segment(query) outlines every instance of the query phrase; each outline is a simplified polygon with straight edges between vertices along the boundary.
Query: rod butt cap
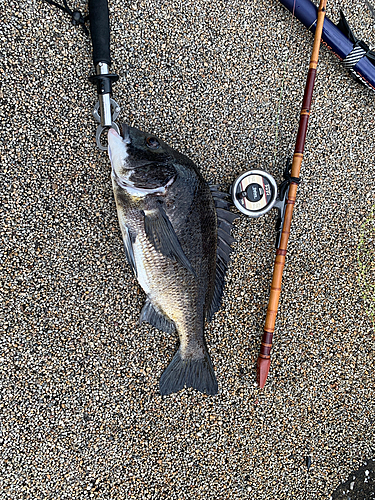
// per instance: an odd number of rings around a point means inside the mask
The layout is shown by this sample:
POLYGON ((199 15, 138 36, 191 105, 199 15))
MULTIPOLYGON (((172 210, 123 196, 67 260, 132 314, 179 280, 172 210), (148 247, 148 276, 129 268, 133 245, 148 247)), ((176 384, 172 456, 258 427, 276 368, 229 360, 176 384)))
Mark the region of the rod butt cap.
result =
POLYGON ((258 357, 257 366, 257 382, 260 388, 264 388, 264 387, 266 383, 270 367, 270 363, 271 361, 269 357, 269 359, 265 359, 260 357, 258 357))

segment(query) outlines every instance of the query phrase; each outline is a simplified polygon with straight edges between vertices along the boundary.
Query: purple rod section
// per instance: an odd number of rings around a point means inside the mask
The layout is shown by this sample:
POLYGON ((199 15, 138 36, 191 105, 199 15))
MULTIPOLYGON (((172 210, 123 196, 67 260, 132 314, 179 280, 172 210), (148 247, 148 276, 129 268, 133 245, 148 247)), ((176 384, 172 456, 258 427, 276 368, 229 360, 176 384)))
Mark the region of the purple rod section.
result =
MULTIPOLYGON (((323 41, 341 61, 353 50, 354 45, 338 28, 332 21, 325 17, 323 28, 322 39, 323 41)), ((281 4, 287 8, 290 12, 294 13, 295 17, 300 21, 313 33, 315 32, 317 16, 317 7, 309 0, 280 0, 281 4)), ((361 78, 364 83, 375 91, 375 67, 368 58, 364 57, 353 67, 354 72, 361 78)))

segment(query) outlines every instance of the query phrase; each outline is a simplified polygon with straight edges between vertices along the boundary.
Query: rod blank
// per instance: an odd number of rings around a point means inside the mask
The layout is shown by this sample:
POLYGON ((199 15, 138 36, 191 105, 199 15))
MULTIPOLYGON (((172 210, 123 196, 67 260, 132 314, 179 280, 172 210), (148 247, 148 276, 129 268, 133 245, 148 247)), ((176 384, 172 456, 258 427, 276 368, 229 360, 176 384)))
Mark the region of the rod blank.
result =
MULTIPOLYGON (((272 343, 281 289, 282 277, 286 256, 294 205, 295 203, 298 184, 292 180, 289 188, 284 220, 279 247, 276 253, 272 282, 263 336, 259 355, 257 363, 257 382, 262 389, 266 382, 270 368, 272 343)), ((320 0, 320 4, 318 10, 318 16, 312 53, 306 83, 300 118, 299 126, 293 158, 291 173, 292 178, 298 179, 302 162, 309 116, 310 116, 312 97, 318 60, 327 0, 320 0)))

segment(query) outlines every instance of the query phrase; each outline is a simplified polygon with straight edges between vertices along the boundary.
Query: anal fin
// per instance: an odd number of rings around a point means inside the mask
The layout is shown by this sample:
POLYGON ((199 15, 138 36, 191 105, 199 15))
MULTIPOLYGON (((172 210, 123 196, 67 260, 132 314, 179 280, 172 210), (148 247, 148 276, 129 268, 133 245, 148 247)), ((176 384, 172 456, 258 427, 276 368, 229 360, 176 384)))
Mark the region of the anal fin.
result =
POLYGON ((146 299, 146 303, 142 309, 140 316, 139 323, 146 322, 159 329, 167 333, 174 333, 176 330, 174 322, 165 316, 155 308, 149 299, 146 299))

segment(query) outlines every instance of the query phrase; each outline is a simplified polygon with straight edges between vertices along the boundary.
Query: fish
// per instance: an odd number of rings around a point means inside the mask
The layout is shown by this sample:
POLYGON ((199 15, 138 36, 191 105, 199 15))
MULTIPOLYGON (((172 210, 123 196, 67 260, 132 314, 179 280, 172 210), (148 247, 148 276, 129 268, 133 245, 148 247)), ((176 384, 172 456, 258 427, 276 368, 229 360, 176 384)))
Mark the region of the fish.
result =
POLYGON ((218 391, 218 384, 204 336, 205 320, 210 321, 221 305, 225 277, 234 240, 231 235, 232 223, 238 216, 229 210, 230 206, 227 194, 220 191, 219 186, 208 184, 193 161, 170 146, 154 135, 123 123, 120 136, 113 127, 108 130, 108 152, 111 163, 111 175, 115 202, 127 260, 146 296, 145 303, 140 314, 140 323, 146 322, 168 334, 178 333, 179 341, 178 350, 160 378, 159 387, 161 395, 168 395, 190 387, 208 395, 215 395, 218 391))

